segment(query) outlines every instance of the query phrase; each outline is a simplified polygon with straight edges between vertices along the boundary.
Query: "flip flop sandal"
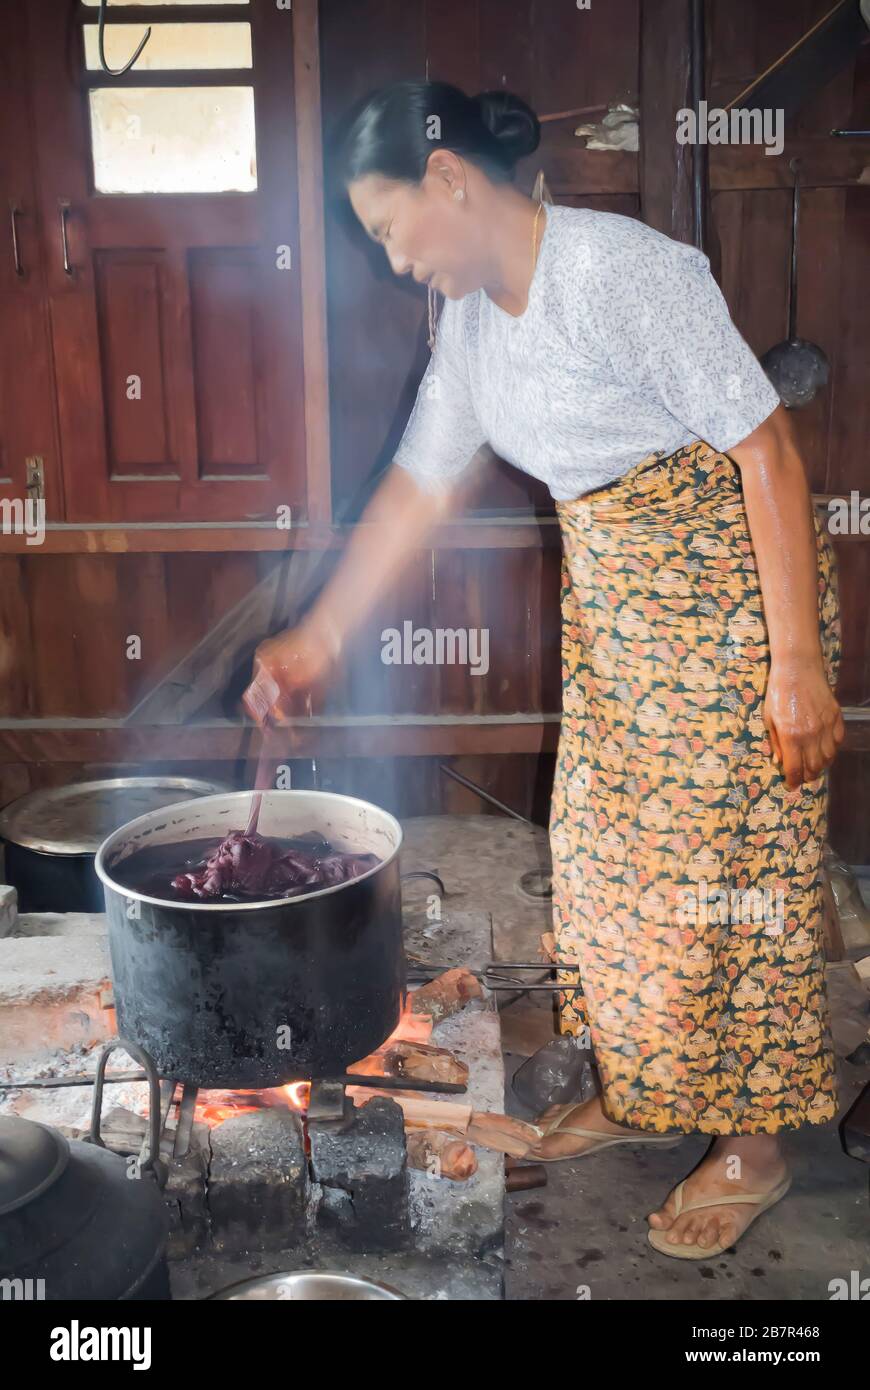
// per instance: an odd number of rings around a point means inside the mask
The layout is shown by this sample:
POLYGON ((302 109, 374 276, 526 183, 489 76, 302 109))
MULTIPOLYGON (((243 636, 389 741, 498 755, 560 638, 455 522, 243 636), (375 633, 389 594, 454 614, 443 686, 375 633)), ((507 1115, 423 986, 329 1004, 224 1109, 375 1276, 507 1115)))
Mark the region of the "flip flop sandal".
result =
POLYGON ((575 1154, 562 1154, 551 1157, 540 1156, 536 1151, 537 1145, 524 1156, 529 1161, 548 1163, 582 1158, 614 1145, 625 1144, 634 1144, 664 1148, 672 1148, 682 1141, 684 1135, 649 1136, 640 1131, 623 1136, 605 1137, 598 1131, 576 1126, 565 1126, 562 1122, 574 1110, 578 1108, 577 1102, 559 1108, 559 1113, 555 1114, 541 1126, 540 1118, 537 1122, 542 1140, 556 1133, 579 1137, 597 1139, 601 1141, 575 1154))
MULTIPOLYGON (((758 1193, 740 1194, 736 1197, 724 1196, 695 1201, 683 1206, 682 1197, 685 1181, 680 1182, 675 1190, 675 1217, 691 1211, 719 1205, 731 1205, 750 1204, 759 1206, 741 1237, 760 1214, 784 1197, 791 1184, 791 1176, 784 1178, 770 1193, 758 1193)), ((649 1243, 660 1253, 683 1259, 707 1259, 717 1255, 730 1248, 733 1242, 724 1245, 720 1242, 706 1248, 699 1247, 696 1243, 686 1244, 668 1244, 666 1238, 668 1232, 651 1229, 647 1232, 649 1243)))

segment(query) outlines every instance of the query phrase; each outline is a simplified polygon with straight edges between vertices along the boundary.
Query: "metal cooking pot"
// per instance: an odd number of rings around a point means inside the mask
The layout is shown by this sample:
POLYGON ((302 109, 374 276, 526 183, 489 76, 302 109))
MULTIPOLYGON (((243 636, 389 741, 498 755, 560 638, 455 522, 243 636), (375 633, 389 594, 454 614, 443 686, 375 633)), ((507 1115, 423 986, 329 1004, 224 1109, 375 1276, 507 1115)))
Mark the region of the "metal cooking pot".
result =
POLYGON ((301 1271, 281 1273, 255 1277, 230 1286, 210 1296, 210 1300, 245 1301, 285 1300, 290 1301, 404 1301, 406 1296, 388 1286, 362 1278, 341 1273, 301 1271))
POLYGON ((1 1116, 0 1121, 0 1277, 13 1288, 12 1297, 58 1300, 153 1300, 170 1298, 166 1248, 169 1224, 167 1211, 152 1171, 145 1166, 154 1159, 151 1153, 131 1181, 131 1162, 94 1144, 66 1139, 54 1128, 16 1116, 1 1116))
POLYGON ((140 849, 208 838, 216 842, 247 823, 251 800, 249 791, 203 798, 140 817, 112 834, 99 849, 94 867, 104 884, 118 1032, 149 1052, 160 1076, 205 1087, 265 1088, 296 1079, 337 1075, 380 1045, 398 1025, 405 988, 399 861, 402 830, 394 816, 368 802, 322 791, 264 791, 258 829, 265 836, 290 837, 315 829, 342 851, 373 852, 382 862, 356 879, 293 898, 253 903, 182 903, 131 891, 115 880, 117 866, 140 849))
POLYGON ((102 887, 94 871, 94 857, 106 835, 140 814, 197 796, 210 795, 228 790, 222 783, 174 776, 147 776, 94 780, 34 791, 9 804, 0 814, 0 836, 5 846, 5 871, 0 880, 17 887, 20 912, 102 912, 104 904, 102 887))

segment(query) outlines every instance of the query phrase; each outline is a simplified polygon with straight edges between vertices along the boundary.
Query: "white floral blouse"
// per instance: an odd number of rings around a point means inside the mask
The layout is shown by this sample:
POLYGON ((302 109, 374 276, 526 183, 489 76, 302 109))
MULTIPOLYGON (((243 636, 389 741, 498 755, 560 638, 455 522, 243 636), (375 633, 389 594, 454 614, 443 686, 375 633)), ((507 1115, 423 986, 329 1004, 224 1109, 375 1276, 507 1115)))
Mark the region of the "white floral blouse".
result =
POLYGON ((479 291, 445 303, 438 325, 436 343, 394 460, 430 489, 463 471, 484 442, 522 471, 544 481, 555 499, 570 500, 612 481, 653 452, 670 453, 699 437, 723 453, 746 438, 779 405, 779 398, 749 346, 737 330, 703 253, 623 215, 545 204, 546 219, 525 312, 515 318, 479 291))

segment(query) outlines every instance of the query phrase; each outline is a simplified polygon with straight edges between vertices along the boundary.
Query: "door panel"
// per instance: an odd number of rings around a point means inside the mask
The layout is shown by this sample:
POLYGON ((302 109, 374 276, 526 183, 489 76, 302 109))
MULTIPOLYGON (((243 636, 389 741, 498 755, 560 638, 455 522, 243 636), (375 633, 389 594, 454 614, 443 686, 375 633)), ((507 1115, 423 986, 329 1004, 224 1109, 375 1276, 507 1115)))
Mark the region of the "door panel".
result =
POLYGON ((70 0, 35 0, 29 8, 31 50, 39 54, 40 189, 68 520, 197 521, 268 519, 283 504, 303 512, 305 480, 302 353, 292 83, 292 16, 267 0, 250 3, 253 69, 183 71, 139 70, 116 80, 85 69, 80 18, 88 9, 70 0), (97 172, 106 187, 119 183, 136 190, 111 195, 94 189, 90 85, 98 82, 99 110, 113 113, 99 134, 97 172), (252 159, 244 122, 233 125, 234 96, 253 89, 257 155, 252 159), (253 184, 251 192, 151 192, 148 186, 211 187, 253 184), (183 117, 194 108, 172 104, 183 93, 192 93, 203 121, 183 117), (145 156, 152 146, 164 151, 156 164, 145 156), (223 122, 223 145, 215 137, 214 121, 223 122))
POLYGON ((58 519, 64 512, 58 463, 51 358, 40 245, 38 207, 33 172, 35 162, 28 85, 25 8, 18 0, 0 0, 0 132, 0 386, 0 500, 23 504, 27 494, 26 459, 41 459, 44 479, 46 519, 58 519))
POLYGON ((106 415, 107 461, 110 479, 117 481, 136 473, 172 476, 173 467, 165 383, 168 287, 161 253, 97 251, 94 257, 98 333, 106 415))
POLYGON ((258 393, 256 301, 256 267, 245 253, 226 249, 193 251, 190 261, 191 315, 199 449, 200 476, 215 478, 257 472, 264 451, 259 447, 261 432, 258 428, 258 393), (233 348, 231 356, 225 349, 230 342, 233 348))

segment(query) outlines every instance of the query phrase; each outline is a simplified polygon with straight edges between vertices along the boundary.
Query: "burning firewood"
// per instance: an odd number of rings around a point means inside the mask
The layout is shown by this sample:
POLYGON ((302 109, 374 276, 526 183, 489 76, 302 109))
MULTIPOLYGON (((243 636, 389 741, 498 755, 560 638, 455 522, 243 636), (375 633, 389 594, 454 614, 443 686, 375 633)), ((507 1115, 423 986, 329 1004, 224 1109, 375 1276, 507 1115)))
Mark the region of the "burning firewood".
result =
POLYGON ((395 1101, 403 1110, 406 1131, 433 1129, 442 1130, 454 1135, 465 1135, 471 1122, 472 1107, 465 1103, 432 1099, 426 1096, 395 1091, 379 1092, 367 1087, 364 1091, 349 1086, 348 1093, 356 1104, 363 1104, 374 1095, 382 1094, 395 1101))
POLYGON ((473 1143, 518 1158, 524 1157, 542 1137, 542 1131, 536 1126, 503 1114, 474 1111, 470 1105, 394 1091, 380 1093, 368 1088, 364 1091, 348 1088, 355 1104, 363 1104, 375 1094, 389 1095, 403 1110, 405 1129, 410 1132, 433 1129, 460 1136, 473 1143))
POLYGON ((381 1058, 384 1074, 393 1077, 405 1077, 463 1085, 467 1083, 469 1072, 468 1066, 461 1062, 447 1049, 399 1040, 391 1044, 381 1058))
MULTIPOLYGON (((424 1014, 414 1015, 410 1012, 409 1004, 406 1009, 403 1013, 396 1029, 379 1051, 383 1052, 393 1041, 421 1042, 425 1043, 431 1035, 434 1020, 424 1014)), ((409 1000, 414 996, 410 995, 409 1000)))
POLYGON ((516 1158, 523 1158, 542 1137, 542 1131, 536 1126, 503 1114, 474 1111, 466 1133, 467 1139, 476 1144, 496 1150, 516 1158))
POLYGON ((407 1138, 407 1159, 409 1167, 427 1172, 432 1177, 466 1182, 477 1170, 477 1159, 472 1148, 466 1143, 440 1131, 426 1129, 410 1133, 407 1138))
POLYGON ((483 989, 477 977, 470 971, 464 968, 455 968, 445 972, 424 986, 412 992, 410 999, 410 1010, 413 1015, 424 1014, 437 1023, 457 1012, 472 1000, 483 999, 483 989))

